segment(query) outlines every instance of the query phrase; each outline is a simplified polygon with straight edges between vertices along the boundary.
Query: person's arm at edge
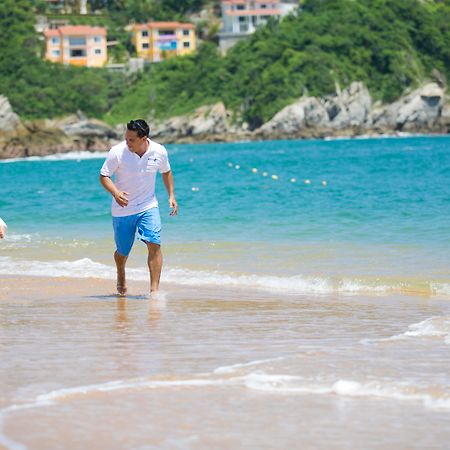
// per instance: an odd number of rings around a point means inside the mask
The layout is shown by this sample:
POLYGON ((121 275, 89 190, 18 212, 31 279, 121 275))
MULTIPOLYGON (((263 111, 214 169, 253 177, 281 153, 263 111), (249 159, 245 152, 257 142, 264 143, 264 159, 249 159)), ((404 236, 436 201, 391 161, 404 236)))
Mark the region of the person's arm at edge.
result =
POLYGON ((119 191, 110 177, 100 174, 100 182, 106 191, 108 191, 114 198, 117 203, 122 207, 126 206, 128 203, 128 193, 123 191, 119 191))
POLYGON ((0 239, 3 239, 6 233, 7 225, 0 217, 0 239))
POLYGON ((170 212, 170 216, 177 215, 178 211, 178 206, 177 202, 175 198, 174 189, 174 180, 173 175, 171 170, 168 171, 161 174, 167 192, 169 197, 169 205, 172 209, 171 214, 170 212))

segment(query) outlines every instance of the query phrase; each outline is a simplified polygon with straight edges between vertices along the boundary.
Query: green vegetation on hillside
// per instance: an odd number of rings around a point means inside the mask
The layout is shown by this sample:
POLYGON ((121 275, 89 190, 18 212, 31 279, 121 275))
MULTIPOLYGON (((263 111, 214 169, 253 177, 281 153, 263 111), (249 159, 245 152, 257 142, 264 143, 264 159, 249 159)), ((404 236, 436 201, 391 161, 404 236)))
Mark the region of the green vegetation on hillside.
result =
MULTIPOLYGON (((346 88, 354 80, 363 81, 376 99, 391 101, 439 71, 441 78, 450 79, 450 0, 433 1, 405 0, 304 0, 299 15, 287 17, 280 22, 274 21, 234 47, 223 58, 213 43, 203 43, 196 54, 172 59, 148 66, 136 82, 132 83, 123 76, 100 69, 65 67, 42 61, 39 57, 37 36, 33 28, 32 0, 3 0, 0 4, 0 93, 8 97, 17 113, 26 118, 54 117, 81 110, 91 116, 106 118, 111 123, 123 122, 134 116, 164 118, 189 112, 197 107, 220 100, 253 128, 270 119, 276 112, 302 95, 322 96, 335 92, 336 84, 346 88)), ((132 17, 148 20, 151 10, 154 19, 167 20, 179 17, 204 5, 206 0, 177 1, 159 0, 91 0, 90 6, 104 11, 103 20, 122 20, 124 24, 132 17), (135 16, 129 16, 131 8, 135 8, 135 16)))
POLYGON ((119 74, 109 72, 105 69, 92 69, 64 66, 43 61, 39 56, 37 35, 34 30, 34 18, 30 0, 2 0, 0 8, 0 94, 8 97, 15 111, 24 118, 49 118, 61 116, 81 110, 89 116, 100 117, 108 111, 123 92, 126 86, 125 77, 119 74))
POLYGON ((374 97, 386 101, 393 100, 431 75, 433 69, 450 78, 450 1, 424 3, 417 0, 305 0, 298 16, 290 16, 279 22, 273 21, 246 40, 241 42, 231 49, 225 58, 221 58, 210 48, 200 50, 198 55, 163 62, 152 68, 137 85, 133 86, 109 114, 109 121, 118 121, 126 103, 129 114, 144 115, 145 109, 154 111, 155 116, 163 118, 176 113, 187 112, 193 108, 217 99, 223 100, 228 108, 240 113, 252 128, 266 121, 282 108, 304 94, 321 96, 335 92, 337 82, 342 88, 357 80, 365 82, 374 97), (131 109, 133 104, 140 105, 135 110, 131 109))

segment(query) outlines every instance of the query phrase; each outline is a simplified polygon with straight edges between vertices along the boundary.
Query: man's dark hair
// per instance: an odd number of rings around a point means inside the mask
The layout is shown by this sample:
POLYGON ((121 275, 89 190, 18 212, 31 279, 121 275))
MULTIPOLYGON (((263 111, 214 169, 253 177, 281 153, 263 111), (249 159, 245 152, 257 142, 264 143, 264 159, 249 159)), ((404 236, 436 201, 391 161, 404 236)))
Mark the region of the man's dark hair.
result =
POLYGON ((131 131, 136 131, 138 136, 140 137, 144 137, 144 136, 148 137, 150 131, 149 126, 144 119, 138 119, 136 120, 131 120, 131 121, 127 123, 127 129, 131 131))

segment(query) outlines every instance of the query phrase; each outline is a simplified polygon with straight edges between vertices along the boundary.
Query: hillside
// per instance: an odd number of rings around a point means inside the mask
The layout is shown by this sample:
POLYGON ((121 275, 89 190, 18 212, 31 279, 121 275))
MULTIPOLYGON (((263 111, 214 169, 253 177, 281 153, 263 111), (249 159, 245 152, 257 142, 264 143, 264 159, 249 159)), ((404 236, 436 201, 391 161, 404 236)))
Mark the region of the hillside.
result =
MULTIPOLYGON (((144 73, 134 79, 102 69, 64 67, 41 61, 40 44, 33 27, 35 21, 31 0, 3 0, 0 6, 0 73, 1 93, 9 98, 15 112, 25 118, 48 118, 66 115, 81 110, 89 116, 106 119, 111 124, 122 122, 130 117, 153 117, 161 119, 190 112, 202 105, 222 101, 238 121, 246 121, 252 130, 270 119, 277 112, 303 95, 325 96, 349 85, 353 81, 363 81, 375 99, 391 101, 430 78, 442 83, 450 78, 450 1, 382 0, 304 0, 298 16, 289 16, 280 22, 273 21, 246 40, 233 47, 224 58, 212 42, 204 43, 196 54, 169 60, 148 66, 144 73)), ((204 5, 205 1, 136 1, 132 2, 91 0, 90 5, 100 9, 108 7, 107 12, 116 22, 130 20, 131 9, 143 19, 151 12, 155 18, 176 18, 204 5)))
POLYGON ((412 89, 428 78, 448 79, 450 75, 450 2, 420 2, 416 0, 387 0, 375 2, 368 0, 306 0, 298 17, 290 16, 279 22, 273 22, 253 35, 249 40, 239 43, 223 59, 211 44, 204 45, 196 55, 153 65, 137 84, 132 86, 112 109, 107 118, 112 122, 124 120, 120 111, 126 111, 132 115, 147 116, 151 110, 155 117, 163 118, 187 112, 198 106, 219 100, 254 128, 271 118, 275 113, 302 95, 321 96, 335 92, 337 86, 346 87, 353 81, 363 81, 369 88, 373 97, 387 102, 398 98, 405 90, 412 89))

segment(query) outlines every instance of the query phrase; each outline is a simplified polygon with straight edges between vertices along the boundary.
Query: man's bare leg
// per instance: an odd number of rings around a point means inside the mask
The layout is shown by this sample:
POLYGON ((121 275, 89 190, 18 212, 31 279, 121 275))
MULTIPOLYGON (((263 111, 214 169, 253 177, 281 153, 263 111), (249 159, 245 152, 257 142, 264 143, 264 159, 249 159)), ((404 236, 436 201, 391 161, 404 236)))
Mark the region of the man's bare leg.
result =
POLYGON ((160 245, 148 242, 146 242, 148 250, 148 264, 150 275, 150 285, 151 293, 154 294, 158 291, 163 260, 160 245))
POLYGON ((125 269, 125 265, 128 257, 120 254, 116 251, 114 254, 114 259, 116 264, 117 272, 117 291, 120 296, 125 296, 127 292, 126 282, 125 269))

